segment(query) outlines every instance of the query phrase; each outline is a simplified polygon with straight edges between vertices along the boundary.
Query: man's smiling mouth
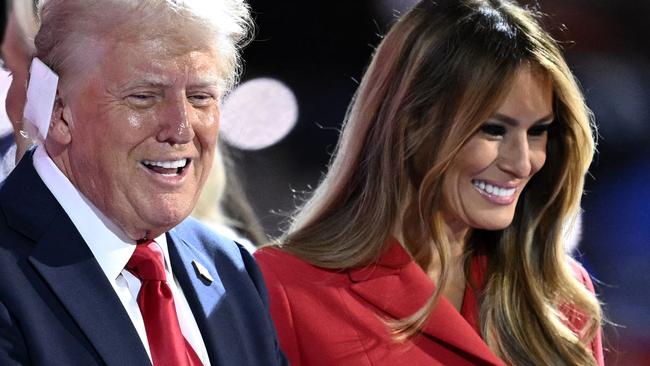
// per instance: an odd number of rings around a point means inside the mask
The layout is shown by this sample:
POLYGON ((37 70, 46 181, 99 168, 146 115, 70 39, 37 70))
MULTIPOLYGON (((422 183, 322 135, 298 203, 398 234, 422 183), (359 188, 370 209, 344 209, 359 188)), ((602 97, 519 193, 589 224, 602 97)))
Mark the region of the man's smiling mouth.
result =
POLYGON ((143 166, 152 171, 158 174, 165 176, 174 176, 182 174, 183 170, 187 168, 192 160, 188 158, 176 160, 160 161, 144 160, 141 162, 143 166))

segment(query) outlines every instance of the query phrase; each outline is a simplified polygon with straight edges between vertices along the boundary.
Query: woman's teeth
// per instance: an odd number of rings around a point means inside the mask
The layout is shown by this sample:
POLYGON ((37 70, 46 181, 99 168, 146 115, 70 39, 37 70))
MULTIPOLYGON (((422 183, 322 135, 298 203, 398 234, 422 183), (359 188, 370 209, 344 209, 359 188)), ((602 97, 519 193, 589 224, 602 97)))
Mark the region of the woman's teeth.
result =
POLYGON ((472 182, 475 187, 484 192, 490 195, 502 197, 507 197, 512 196, 515 192, 517 188, 503 188, 478 180, 473 180, 472 182))

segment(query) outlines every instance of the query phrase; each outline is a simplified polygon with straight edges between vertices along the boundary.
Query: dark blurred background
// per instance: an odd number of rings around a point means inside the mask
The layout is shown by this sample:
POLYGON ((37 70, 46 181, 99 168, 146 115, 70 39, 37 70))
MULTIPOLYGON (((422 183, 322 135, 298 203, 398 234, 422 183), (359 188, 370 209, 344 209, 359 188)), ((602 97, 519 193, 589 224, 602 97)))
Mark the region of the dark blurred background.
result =
MULTIPOLYGON (((608 365, 650 365, 650 194, 650 0, 546 0, 535 3, 527 1, 521 3, 539 6, 548 16, 545 21, 547 27, 563 45, 568 61, 580 81, 599 128, 598 154, 592 166, 583 203, 582 238, 578 249, 579 257, 598 282, 597 289, 609 320, 617 325, 605 325, 606 358, 608 365)), ((291 0, 275 1, 251 0, 258 28, 256 40, 244 51, 245 71, 242 81, 265 77, 277 79, 290 88, 296 96, 298 111, 297 124, 285 139, 273 146, 259 150, 234 150, 234 157, 247 192, 266 232, 271 236, 279 235, 289 214, 306 191, 318 183, 336 143, 339 129, 347 107, 373 51, 396 15, 412 6, 415 2, 406 0, 304 1, 291 0)), ((268 113, 268 128, 273 129, 274 114, 268 113)))

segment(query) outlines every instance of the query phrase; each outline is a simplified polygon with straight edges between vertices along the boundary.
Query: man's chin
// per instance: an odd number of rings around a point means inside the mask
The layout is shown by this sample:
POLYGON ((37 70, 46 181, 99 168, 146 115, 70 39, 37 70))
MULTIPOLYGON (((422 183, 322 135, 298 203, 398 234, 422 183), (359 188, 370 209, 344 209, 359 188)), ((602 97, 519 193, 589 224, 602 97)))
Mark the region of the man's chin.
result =
POLYGON ((163 218, 159 217, 141 224, 136 227, 125 228, 125 232, 129 238, 136 241, 144 239, 154 239, 170 230, 182 222, 189 214, 183 215, 176 215, 163 218))
POLYGON ((158 237, 166 232, 174 226, 171 226, 165 229, 158 229, 147 231, 146 230, 144 236, 137 240, 150 239, 154 239, 158 237))
POLYGON ((185 219, 189 216, 189 212, 188 214, 171 217, 166 220, 162 221, 157 221, 145 227, 146 239, 153 239, 165 233, 173 228, 179 224, 185 219))

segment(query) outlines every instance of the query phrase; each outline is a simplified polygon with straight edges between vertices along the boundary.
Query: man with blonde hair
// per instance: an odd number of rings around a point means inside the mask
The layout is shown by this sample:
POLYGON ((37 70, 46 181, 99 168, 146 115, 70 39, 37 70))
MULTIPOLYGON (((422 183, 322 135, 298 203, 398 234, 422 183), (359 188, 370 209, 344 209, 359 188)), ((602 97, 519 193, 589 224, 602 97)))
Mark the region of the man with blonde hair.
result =
POLYGON ((0 365, 285 365, 268 312, 267 295, 256 264, 240 245, 218 236, 189 217, 212 164, 218 132, 220 99, 237 80, 240 48, 250 33, 250 14, 243 0, 202 1, 198 0, 50 0, 40 3, 41 26, 35 38, 36 56, 59 77, 50 120, 43 143, 29 151, 0 187, 0 365))

